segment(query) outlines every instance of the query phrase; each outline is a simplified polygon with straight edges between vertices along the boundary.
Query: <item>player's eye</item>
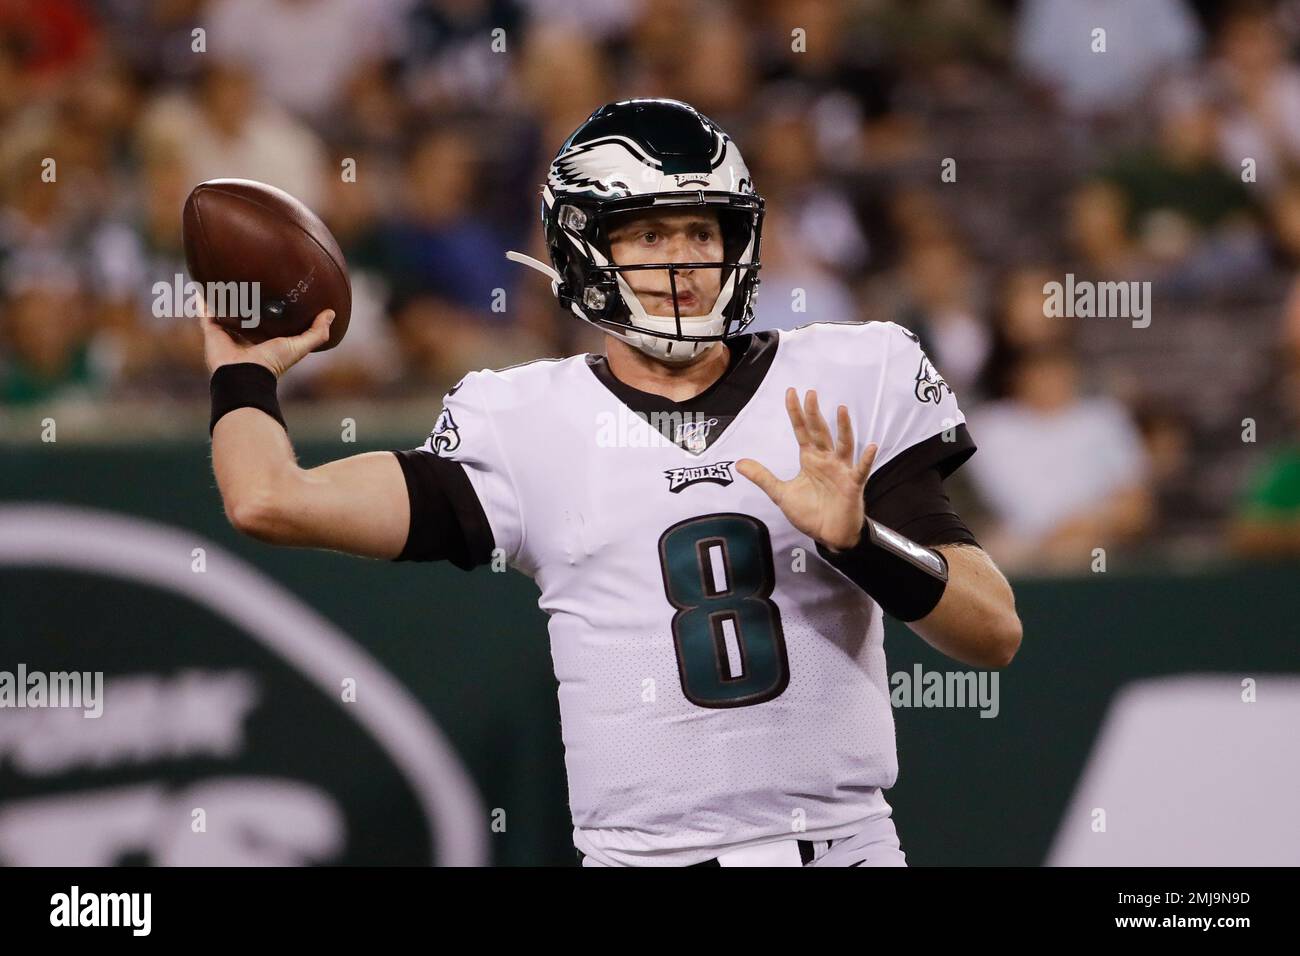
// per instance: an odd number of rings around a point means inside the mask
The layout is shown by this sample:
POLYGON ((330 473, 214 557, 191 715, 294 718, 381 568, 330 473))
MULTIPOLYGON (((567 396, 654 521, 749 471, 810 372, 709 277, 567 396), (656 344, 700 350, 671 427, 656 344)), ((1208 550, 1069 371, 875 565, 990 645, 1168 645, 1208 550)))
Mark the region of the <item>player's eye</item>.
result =
POLYGON ((643 232, 643 240, 648 244, 652 244, 658 239, 658 234, 652 231, 643 232))
POLYGON ((705 243, 712 241, 713 237, 713 234, 711 230, 703 229, 698 231, 697 236, 698 242, 705 243))

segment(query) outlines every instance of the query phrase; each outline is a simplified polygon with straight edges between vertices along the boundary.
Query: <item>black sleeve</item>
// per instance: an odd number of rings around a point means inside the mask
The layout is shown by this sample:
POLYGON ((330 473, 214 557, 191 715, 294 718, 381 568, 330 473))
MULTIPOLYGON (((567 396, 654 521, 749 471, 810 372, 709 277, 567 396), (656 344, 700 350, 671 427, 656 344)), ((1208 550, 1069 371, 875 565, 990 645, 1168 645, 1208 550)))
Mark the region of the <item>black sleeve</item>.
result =
POLYGON ((394 451, 403 471, 410 503, 410 527, 404 549, 394 561, 423 561, 446 560, 465 571, 489 562, 495 545, 490 526, 480 502, 462 467, 459 463, 419 449, 394 451))
POLYGON ((957 543, 979 545, 970 530, 954 510, 943 486, 943 481, 975 452, 976 447, 963 423, 954 430, 952 441, 945 442, 941 434, 909 447, 877 471, 868 482, 864 495, 867 514, 876 521, 921 545, 929 546, 957 543))

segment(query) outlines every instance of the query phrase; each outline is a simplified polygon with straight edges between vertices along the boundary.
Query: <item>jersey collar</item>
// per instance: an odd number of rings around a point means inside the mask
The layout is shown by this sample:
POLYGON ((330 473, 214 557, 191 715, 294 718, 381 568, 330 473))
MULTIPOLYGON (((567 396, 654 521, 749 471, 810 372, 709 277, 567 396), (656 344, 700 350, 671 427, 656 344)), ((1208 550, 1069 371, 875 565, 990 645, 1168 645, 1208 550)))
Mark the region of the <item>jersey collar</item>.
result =
POLYGON ((779 338, 777 331, 770 330, 737 336, 726 340, 730 354, 728 367, 714 384, 698 395, 681 402, 634 388, 616 377, 604 355, 588 354, 585 361, 596 377, 609 391, 632 411, 656 427, 666 438, 692 454, 701 454, 714 444, 753 396, 763 381, 775 357, 779 338), (683 419, 698 423, 698 427, 683 430, 675 424, 683 419), (670 416, 655 413, 679 413, 670 416))

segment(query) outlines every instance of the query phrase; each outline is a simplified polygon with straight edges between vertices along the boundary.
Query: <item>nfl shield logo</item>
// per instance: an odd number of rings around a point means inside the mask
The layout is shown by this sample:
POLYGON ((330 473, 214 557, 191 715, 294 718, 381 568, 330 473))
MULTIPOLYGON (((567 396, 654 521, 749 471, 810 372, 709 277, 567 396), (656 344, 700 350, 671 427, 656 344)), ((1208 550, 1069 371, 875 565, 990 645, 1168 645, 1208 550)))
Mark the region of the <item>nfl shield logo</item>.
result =
POLYGON ((677 443, 693 454, 698 454, 707 448, 708 438, 711 428, 719 422, 717 418, 683 422, 678 425, 677 443))

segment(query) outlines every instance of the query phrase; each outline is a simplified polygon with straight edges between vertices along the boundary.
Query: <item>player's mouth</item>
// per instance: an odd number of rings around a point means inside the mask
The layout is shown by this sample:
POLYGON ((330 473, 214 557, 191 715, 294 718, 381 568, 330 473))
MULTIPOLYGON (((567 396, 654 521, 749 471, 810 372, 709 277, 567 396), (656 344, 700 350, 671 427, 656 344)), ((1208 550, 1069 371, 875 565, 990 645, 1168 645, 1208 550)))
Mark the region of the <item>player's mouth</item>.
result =
POLYGON ((659 298, 663 301, 665 305, 671 307, 675 303, 678 309, 684 312, 685 311, 697 308, 700 304, 700 300, 694 293, 681 291, 675 297, 669 293, 660 294, 659 298))

